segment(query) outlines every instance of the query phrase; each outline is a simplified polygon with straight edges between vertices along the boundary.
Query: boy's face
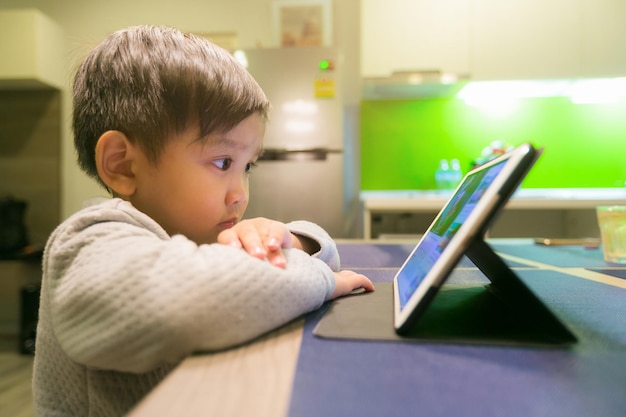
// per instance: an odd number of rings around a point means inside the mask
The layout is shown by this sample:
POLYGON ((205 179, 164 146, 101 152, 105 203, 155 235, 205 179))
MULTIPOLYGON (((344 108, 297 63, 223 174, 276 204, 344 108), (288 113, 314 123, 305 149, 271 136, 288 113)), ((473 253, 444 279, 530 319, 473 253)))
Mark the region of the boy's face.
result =
POLYGON ((242 218, 248 203, 248 173, 260 154, 265 127, 264 119, 255 113, 225 134, 211 136, 207 142, 197 140, 197 131, 189 131, 169 141, 164 149, 157 164, 150 164, 145 158, 141 158, 135 171, 136 179, 136 192, 128 198, 134 206, 154 219, 171 235, 182 234, 199 244, 216 242, 218 234, 223 230, 231 227, 242 218))

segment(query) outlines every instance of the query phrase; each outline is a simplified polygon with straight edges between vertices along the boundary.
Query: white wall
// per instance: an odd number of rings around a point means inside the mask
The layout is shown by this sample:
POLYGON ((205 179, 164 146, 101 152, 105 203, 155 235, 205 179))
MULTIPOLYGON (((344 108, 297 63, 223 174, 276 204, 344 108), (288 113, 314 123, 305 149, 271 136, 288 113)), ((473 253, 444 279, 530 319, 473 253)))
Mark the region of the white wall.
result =
MULTIPOLYGON (((69 93, 69 85, 73 70, 82 56, 107 35, 117 29, 138 24, 158 24, 174 26, 186 31, 201 32, 236 32, 240 48, 249 48, 258 46, 273 47, 272 32, 272 14, 273 0, 183 0, 169 1, 147 0, 97 0, 93 1, 77 0, 0 0, 0 9, 35 7, 62 26, 66 39, 67 51, 64 59, 67 64, 67 81, 62 92, 63 108, 61 202, 61 216, 65 218, 80 208, 83 201, 91 197, 104 194, 94 181, 85 176, 76 165, 70 126, 71 110, 71 97, 69 93)), ((344 94, 349 111, 356 112, 359 94, 359 0, 333 0, 333 44, 343 50, 346 64, 346 90, 344 94)), ((357 136, 358 130, 356 126, 348 130, 357 136)))

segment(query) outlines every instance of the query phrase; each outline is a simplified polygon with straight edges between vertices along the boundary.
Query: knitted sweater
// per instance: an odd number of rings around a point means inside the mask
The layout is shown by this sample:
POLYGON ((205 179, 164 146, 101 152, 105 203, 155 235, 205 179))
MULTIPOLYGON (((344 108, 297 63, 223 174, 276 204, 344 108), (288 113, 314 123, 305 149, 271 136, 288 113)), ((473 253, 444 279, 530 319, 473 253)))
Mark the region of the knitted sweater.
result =
POLYGON ((198 245, 181 235, 170 236, 152 219, 121 199, 110 199, 82 210, 65 221, 50 236, 44 252, 41 297, 34 366, 33 385, 35 411, 38 416, 115 416, 125 414, 186 356, 193 352, 218 350, 244 343, 322 305, 334 291, 334 271, 339 269, 339 259, 335 244, 325 231, 310 222, 292 222, 287 225, 292 232, 315 239, 322 247, 313 257, 297 249, 286 249, 287 267, 283 269, 251 256, 241 249, 219 244, 198 245))

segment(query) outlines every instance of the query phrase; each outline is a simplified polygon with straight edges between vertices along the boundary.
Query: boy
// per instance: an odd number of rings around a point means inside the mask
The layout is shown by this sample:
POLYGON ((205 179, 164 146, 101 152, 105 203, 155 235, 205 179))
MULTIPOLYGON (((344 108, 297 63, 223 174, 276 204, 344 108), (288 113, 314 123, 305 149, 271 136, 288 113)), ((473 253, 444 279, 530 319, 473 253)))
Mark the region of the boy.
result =
POLYGON ((205 40, 170 28, 142 26, 115 32, 95 48, 78 69, 74 82, 73 128, 80 167, 110 191, 112 199, 101 201, 71 216, 51 234, 45 250, 40 313, 34 367, 33 388, 36 414, 44 416, 112 416, 126 413, 190 352, 228 348, 252 339, 357 288, 374 289, 372 284, 364 275, 339 270, 339 258, 333 241, 320 227, 307 222, 282 223, 261 218, 241 221, 248 198, 248 174, 262 150, 262 141, 269 103, 256 82, 229 54, 205 40))

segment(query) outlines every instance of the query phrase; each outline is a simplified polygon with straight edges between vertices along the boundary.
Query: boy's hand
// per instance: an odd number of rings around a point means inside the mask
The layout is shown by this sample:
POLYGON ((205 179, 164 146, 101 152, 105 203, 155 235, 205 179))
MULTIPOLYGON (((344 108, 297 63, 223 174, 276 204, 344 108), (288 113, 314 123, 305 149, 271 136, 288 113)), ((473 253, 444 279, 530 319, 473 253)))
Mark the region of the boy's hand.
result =
POLYGON ((282 248, 289 248, 293 246, 294 238, 284 223, 263 218, 255 218, 243 220, 231 228, 223 231, 219 234, 217 239, 218 243, 229 245, 236 247, 245 249, 249 254, 260 259, 266 259, 273 265, 284 268, 286 265, 286 259, 282 252, 282 248))
POLYGON ((366 291, 374 291, 374 285, 366 276, 349 270, 343 270, 335 273, 335 289, 330 298, 331 300, 341 296, 346 295, 356 289, 362 288, 366 291))

